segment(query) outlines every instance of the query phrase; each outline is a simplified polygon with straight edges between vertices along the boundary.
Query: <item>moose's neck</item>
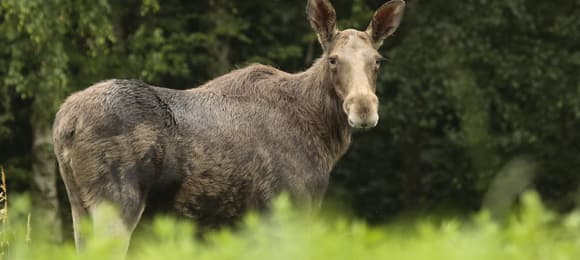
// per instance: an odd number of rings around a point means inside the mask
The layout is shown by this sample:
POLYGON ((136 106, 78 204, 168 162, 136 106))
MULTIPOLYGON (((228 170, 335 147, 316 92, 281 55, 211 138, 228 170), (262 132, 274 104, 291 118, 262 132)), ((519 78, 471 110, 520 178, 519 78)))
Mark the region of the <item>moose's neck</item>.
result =
POLYGON ((300 110, 301 114, 315 133, 322 141, 330 153, 331 158, 336 160, 345 153, 350 144, 351 132, 350 127, 347 122, 347 118, 342 108, 342 101, 336 93, 334 87, 329 79, 326 63, 323 59, 318 59, 310 68, 304 72, 292 75, 299 81, 297 92, 298 97, 306 103, 305 108, 300 110))
POLYGON ((316 149, 317 154, 323 155, 321 163, 326 168, 331 167, 346 150, 350 143, 351 131, 345 114, 342 109, 342 101, 337 95, 332 84, 328 78, 328 73, 325 62, 321 59, 317 61, 306 71, 295 74, 289 74, 268 66, 256 64, 230 72, 207 83, 198 88, 189 90, 190 93, 209 92, 222 96, 241 97, 258 97, 262 100, 268 100, 274 104, 281 105, 281 95, 297 101, 295 105, 284 107, 302 122, 295 126, 301 128, 313 139, 306 142, 315 146, 311 150, 316 149))

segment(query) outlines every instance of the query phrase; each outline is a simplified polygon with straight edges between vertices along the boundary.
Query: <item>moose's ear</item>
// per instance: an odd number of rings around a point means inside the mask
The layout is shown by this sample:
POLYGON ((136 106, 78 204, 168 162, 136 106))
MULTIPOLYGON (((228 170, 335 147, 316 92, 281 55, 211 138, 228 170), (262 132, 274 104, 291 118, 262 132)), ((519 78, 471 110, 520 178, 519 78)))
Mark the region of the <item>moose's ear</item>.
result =
POLYGON ((381 46, 383 42, 386 38, 394 33, 399 25, 403 16, 405 5, 404 0, 391 0, 380 7, 375 13, 366 31, 370 35, 373 42, 373 46, 377 49, 381 46))
POLYGON ((338 31, 336 24, 336 14, 334 8, 328 0, 308 0, 306 11, 310 24, 317 34, 320 43, 324 51, 328 50, 333 38, 338 31))

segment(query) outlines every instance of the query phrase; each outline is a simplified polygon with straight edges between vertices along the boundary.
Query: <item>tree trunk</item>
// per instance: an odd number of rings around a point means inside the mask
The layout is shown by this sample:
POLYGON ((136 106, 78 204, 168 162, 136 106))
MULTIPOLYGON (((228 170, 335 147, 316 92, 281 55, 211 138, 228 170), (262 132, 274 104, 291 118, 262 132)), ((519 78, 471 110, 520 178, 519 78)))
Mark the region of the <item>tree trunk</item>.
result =
MULTIPOLYGON (((62 225, 59 212, 59 206, 57 188, 57 173, 55 157, 52 146, 52 136, 50 123, 45 122, 49 120, 39 120, 41 117, 33 115, 31 124, 33 129, 32 164, 33 177, 32 180, 32 209, 31 209, 33 224, 32 232, 37 235, 47 238, 55 242, 62 242, 62 225)), ((37 111, 40 108, 33 106, 33 114, 37 115, 43 112, 37 111)))
POLYGON ((216 58, 216 62, 212 65, 214 66, 209 66, 208 72, 211 77, 216 77, 222 75, 226 73, 230 70, 231 64, 229 59, 230 51, 229 41, 225 40, 221 40, 219 43, 214 45, 213 49, 211 50, 213 54, 216 58))

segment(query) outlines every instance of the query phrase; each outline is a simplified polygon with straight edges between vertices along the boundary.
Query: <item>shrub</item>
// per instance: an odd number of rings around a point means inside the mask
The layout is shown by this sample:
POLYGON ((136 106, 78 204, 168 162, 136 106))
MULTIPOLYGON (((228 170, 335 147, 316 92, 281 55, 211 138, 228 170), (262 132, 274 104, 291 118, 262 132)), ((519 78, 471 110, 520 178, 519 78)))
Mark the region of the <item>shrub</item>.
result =
MULTIPOLYGON (((292 209, 286 196, 279 197, 271 213, 268 217, 250 213, 236 230, 224 229, 204 235, 202 239, 195 235, 195 229, 190 223, 164 216, 156 217, 146 231, 134 237, 129 259, 342 259, 553 259, 577 259, 580 255, 580 213, 576 212, 565 216, 558 216, 544 208, 536 193, 527 193, 522 198, 521 210, 513 214, 504 225, 493 221, 488 213, 482 212, 467 221, 451 219, 434 221, 427 218, 408 221, 404 224, 393 224, 381 226, 370 226, 364 222, 345 218, 335 214, 331 217, 302 212, 292 209)), ((2 253, 5 259, 101 259, 110 257, 114 242, 96 233, 87 241, 87 249, 77 256, 74 247, 70 242, 58 246, 33 237, 29 243, 26 238, 26 211, 29 204, 25 195, 12 200, 8 228, 7 245, 2 253)))

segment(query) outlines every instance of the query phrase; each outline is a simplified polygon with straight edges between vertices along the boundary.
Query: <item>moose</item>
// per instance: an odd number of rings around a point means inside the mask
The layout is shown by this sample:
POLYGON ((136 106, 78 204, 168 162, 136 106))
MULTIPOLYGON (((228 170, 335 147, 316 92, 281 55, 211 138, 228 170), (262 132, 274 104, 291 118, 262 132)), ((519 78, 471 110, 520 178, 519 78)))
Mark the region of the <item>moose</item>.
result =
POLYGON ((327 188, 331 170, 350 145, 352 128, 373 128, 378 122, 378 99, 375 94, 376 80, 382 58, 378 51, 384 40, 395 32, 401 21, 405 7, 404 0, 392 0, 382 5, 375 13, 366 31, 339 30, 336 25, 336 13, 329 0, 308 0, 306 9, 307 17, 319 40, 323 53, 307 70, 292 75, 269 66, 256 64, 232 71, 195 88, 184 90, 176 90, 149 85, 141 81, 116 79, 100 82, 68 97, 57 112, 53 128, 54 149, 71 207, 76 248, 82 247, 83 239, 79 221, 85 217, 96 226, 101 221, 110 236, 120 238, 126 253, 131 235, 142 216, 145 208, 171 211, 177 215, 193 219, 200 227, 217 227, 236 222, 246 211, 267 209, 269 202, 281 192, 287 192, 296 204, 308 208, 318 208, 327 188), (113 218, 103 219, 102 204, 112 205, 119 210, 113 218))

